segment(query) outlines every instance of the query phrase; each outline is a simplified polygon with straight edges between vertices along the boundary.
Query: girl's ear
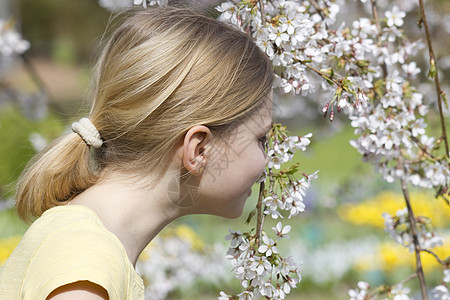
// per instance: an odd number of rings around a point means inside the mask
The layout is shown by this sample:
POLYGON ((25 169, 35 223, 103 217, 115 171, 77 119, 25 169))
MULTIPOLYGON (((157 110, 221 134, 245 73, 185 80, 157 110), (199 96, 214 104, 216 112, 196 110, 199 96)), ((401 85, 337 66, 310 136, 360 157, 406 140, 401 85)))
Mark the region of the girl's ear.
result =
POLYGON ((203 172, 207 162, 207 153, 206 149, 211 146, 212 140, 212 134, 208 127, 201 125, 197 125, 188 130, 184 138, 182 149, 182 162, 185 168, 192 174, 196 176, 200 176, 203 172))

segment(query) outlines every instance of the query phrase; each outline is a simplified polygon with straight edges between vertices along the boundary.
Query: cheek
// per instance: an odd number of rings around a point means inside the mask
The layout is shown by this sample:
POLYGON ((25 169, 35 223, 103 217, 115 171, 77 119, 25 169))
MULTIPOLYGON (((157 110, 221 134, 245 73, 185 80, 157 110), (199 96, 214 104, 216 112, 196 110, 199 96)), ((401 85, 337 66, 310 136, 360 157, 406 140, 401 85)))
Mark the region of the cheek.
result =
MULTIPOLYGON (((263 174, 265 167, 267 163, 267 156, 258 149, 258 152, 253 152, 253 155, 247 159, 245 166, 241 167, 242 172, 246 172, 246 179, 249 185, 253 185, 259 177, 263 174)), ((242 179, 242 174, 241 177, 242 179)))
POLYGON ((258 175, 261 175, 269 161, 269 157, 264 150, 258 149, 259 151, 255 154, 255 158, 254 165, 258 175))

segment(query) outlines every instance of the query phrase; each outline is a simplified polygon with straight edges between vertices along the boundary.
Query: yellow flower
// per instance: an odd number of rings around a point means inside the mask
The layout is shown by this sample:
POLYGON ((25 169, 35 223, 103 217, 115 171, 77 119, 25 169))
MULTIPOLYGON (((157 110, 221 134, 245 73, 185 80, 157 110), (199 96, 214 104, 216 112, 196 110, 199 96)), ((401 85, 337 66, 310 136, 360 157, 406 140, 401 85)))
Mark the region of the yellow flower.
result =
MULTIPOLYGON (((408 251, 408 249, 392 241, 387 241, 389 242, 380 243, 374 253, 369 255, 358 258, 355 262, 354 266, 355 270, 359 271, 382 270, 386 272, 391 272, 396 270, 397 268, 410 266, 411 270, 415 268, 415 254, 408 251)), ((436 269, 441 269, 442 267, 431 254, 422 252, 421 257, 423 268, 425 272, 430 272, 436 269)), ((445 240, 444 244, 442 246, 433 248, 432 251, 442 259, 450 256, 450 248, 447 241, 450 237, 450 236, 444 236, 445 240)))
MULTIPOLYGON (((384 220, 381 213, 385 212, 394 215, 396 211, 405 207, 405 202, 402 195, 389 191, 384 191, 373 198, 363 202, 354 204, 345 203, 338 208, 338 214, 341 219, 356 225, 367 225, 380 228, 384 228, 384 220)), ((442 200, 436 199, 428 194, 422 193, 411 193, 411 200, 413 209, 416 215, 424 216, 430 218, 434 227, 445 227, 450 225, 450 209, 447 205, 443 205, 442 200)))
POLYGON ((16 248, 22 237, 20 236, 13 236, 6 238, 0 239, 0 265, 3 265, 12 253, 15 248, 16 248))

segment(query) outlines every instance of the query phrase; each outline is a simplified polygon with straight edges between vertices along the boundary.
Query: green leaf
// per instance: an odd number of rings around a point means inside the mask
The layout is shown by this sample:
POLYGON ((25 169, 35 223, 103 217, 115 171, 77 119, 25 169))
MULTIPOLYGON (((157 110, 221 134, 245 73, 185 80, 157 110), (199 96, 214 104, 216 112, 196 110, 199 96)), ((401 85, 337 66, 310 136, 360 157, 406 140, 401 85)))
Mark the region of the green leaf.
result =
POLYGON ((329 84, 332 86, 334 86, 334 82, 329 78, 326 76, 322 76, 327 82, 329 84))
POLYGON ((256 208, 252 210, 249 214, 245 222, 245 224, 249 224, 250 223, 252 219, 255 215, 257 211, 256 208))
POLYGON ((444 104, 447 109, 448 109, 447 95, 446 94, 444 91, 441 91, 441 96, 444 104))
POLYGON ((430 69, 428 73, 428 77, 434 79, 436 75, 436 67, 435 62, 436 61, 432 60, 430 62, 430 69))

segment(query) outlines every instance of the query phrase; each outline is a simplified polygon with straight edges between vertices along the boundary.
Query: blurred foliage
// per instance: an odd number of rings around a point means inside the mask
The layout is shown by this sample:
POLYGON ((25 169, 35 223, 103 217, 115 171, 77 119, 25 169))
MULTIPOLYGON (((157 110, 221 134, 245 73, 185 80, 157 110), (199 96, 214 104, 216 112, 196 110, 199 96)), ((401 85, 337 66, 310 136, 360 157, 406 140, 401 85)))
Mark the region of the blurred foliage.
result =
POLYGON ((342 184, 350 179, 356 174, 363 174, 370 171, 371 167, 361 161, 361 156, 356 149, 349 144, 349 141, 355 137, 352 127, 348 126, 326 138, 320 136, 320 131, 318 137, 314 128, 309 130, 302 129, 298 134, 303 135, 309 132, 313 133, 311 140, 311 144, 306 152, 298 152, 294 157, 294 163, 299 163, 302 171, 309 174, 319 169, 319 182, 329 184, 342 184))
POLYGON ((7 197, 12 196, 13 188, 10 184, 15 182, 30 158, 36 153, 29 140, 31 133, 37 133, 50 140, 54 139, 62 133, 64 126, 62 121, 56 115, 50 114, 45 118, 41 120, 32 120, 24 116, 16 106, 10 105, 0 107, 0 155, 1 159, 0 164, 0 197, 7 197))
POLYGON ((18 10, 20 11, 21 29, 23 36, 30 41, 32 47, 29 52, 33 55, 42 55, 51 57, 58 62, 73 63, 90 61, 93 52, 97 52, 100 39, 107 26, 111 13, 99 6, 98 1, 90 0, 65 1, 53 0, 42 0, 38 1, 28 0, 18 0, 18 10))

